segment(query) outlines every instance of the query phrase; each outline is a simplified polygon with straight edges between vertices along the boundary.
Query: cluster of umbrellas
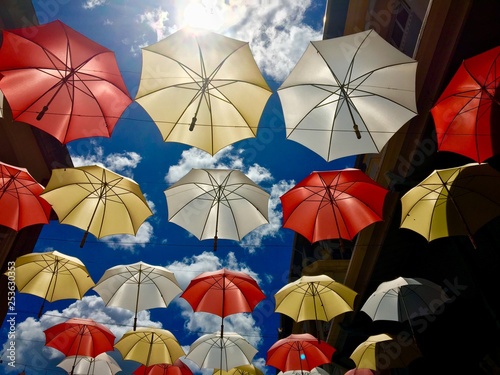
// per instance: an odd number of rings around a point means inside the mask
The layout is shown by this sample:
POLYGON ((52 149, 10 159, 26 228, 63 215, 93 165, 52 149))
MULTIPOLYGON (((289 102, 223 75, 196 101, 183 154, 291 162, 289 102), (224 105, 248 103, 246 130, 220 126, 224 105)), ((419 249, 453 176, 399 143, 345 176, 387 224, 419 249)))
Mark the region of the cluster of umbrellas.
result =
MULTIPOLYGON (((203 367, 225 371, 250 364, 257 351, 236 332, 224 332, 224 318, 231 314, 251 312, 265 296, 250 276, 227 270, 204 273, 195 278, 181 295, 196 310, 221 316, 221 331, 201 336, 186 354, 170 331, 136 327, 138 310, 167 306, 181 291, 172 273, 165 268, 141 263, 111 267, 95 285, 88 274, 81 286, 70 285, 67 275, 87 272, 80 260, 55 252, 30 255, 17 259, 18 270, 34 268, 37 277, 16 280, 18 289, 51 301, 68 298, 81 298, 92 286, 108 306, 119 306, 135 312, 134 327, 115 344, 111 331, 92 321, 71 320, 46 330, 47 344, 63 352, 70 360, 64 364, 72 374, 78 366, 97 366, 97 357, 116 347, 125 359, 139 360, 147 374, 151 366, 177 366, 183 375, 189 374, 178 360, 184 356, 203 367), (95 330, 104 346, 89 352, 87 342, 95 330), (75 345, 62 347, 58 334, 78 337, 75 345)), ((417 114, 415 99, 416 62, 393 47, 371 29, 358 34, 310 43, 299 62, 278 90, 284 113, 287 139, 299 142, 328 161, 353 154, 378 153, 398 130, 417 114)), ((239 140, 255 136, 263 109, 271 93, 254 60, 247 43, 213 33, 182 29, 161 41, 143 49, 143 67, 136 100, 152 118, 166 142, 182 142, 213 154, 239 140)), ((123 112, 132 101, 119 72, 113 53, 57 20, 25 33, 22 29, 5 31, 0 52, 0 86, 16 120, 26 122, 50 134, 63 143, 87 137, 109 137, 123 112)), ((459 153, 473 159, 475 163, 434 172, 402 197, 402 227, 418 232, 428 240, 455 235, 472 236, 482 225, 500 214, 500 202, 494 187, 498 186, 499 172, 483 161, 498 153, 498 138, 489 121, 494 107, 498 105, 496 83, 499 47, 465 61, 432 110, 440 150, 459 153)), ((80 247, 84 245, 89 232, 97 238, 117 234, 135 234, 152 212, 137 182, 97 165, 53 170, 47 186, 41 186, 25 169, 0 162, 0 224, 17 231, 28 225, 48 223, 53 208, 60 223, 72 225, 85 231, 80 247)), ((215 251, 218 239, 238 240, 268 221, 269 194, 238 170, 193 169, 165 191, 170 220, 201 240, 213 238, 215 251)), ((357 169, 313 172, 282 196, 283 226, 314 242, 325 239, 351 240, 364 228, 383 219, 384 200, 389 191, 357 169)), ((324 275, 304 276, 276 293, 276 310, 297 320, 327 321, 352 310, 356 292, 324 275)), ((267 363, 283 371, 310 371, 330 361, 335 349, 310 334, 294 334, 275 343, 268 351, 267 363)), ((375 319, 410 321, 414 310, 405 297, 405 290, 424 289, 426 298, 443 300, 441 288, 422 280, 402 278, 380 286, 361 309, 375 319)), ((380 347, 392 338, 384 335, 371 338, 362 348, 380 347)), ((358 367, 376 369, 362 362, 364 355, 352 355, 358 367)), ((115 365, 105 355, 102 359, 116 373, 115 365)))

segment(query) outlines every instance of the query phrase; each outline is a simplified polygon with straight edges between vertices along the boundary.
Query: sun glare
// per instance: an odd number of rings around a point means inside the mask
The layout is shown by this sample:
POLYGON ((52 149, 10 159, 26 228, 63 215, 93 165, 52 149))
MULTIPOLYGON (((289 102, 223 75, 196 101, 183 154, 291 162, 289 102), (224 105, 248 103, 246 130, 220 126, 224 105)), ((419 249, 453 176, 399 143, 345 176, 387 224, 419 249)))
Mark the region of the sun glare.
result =
POLYGON ((186 5, 184 10, 183 17, 183 26, 195 28, 200 28, 215 31, 222 26, 223 20, 219 9, 214 5, 210 5, 205 2, 191 2, 186 5))

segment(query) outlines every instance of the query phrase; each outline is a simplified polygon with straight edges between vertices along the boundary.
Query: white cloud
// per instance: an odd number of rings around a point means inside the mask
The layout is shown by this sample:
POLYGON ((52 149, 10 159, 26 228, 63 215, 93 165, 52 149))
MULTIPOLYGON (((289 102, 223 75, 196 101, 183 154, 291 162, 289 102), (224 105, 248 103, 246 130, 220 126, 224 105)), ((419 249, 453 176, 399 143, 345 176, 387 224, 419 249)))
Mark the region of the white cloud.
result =
POLYGON ((154 237, 153 227, 150 223, 146 221, 141 226, 138 231, 136 236, 128 235, 113 235, 101 238, 101 241, 107 244, 111 248, 118 250, 127 250, 133 253, 137 250, 138 247, 145 248, 147 244, 151 242, 154 237))
POLYGON ((167 26, 169 19, 169 12, 165 10, 160 7, 153 10, 149 10, 145 12, 139 16, 140 22, 148 25, 155 33, 158 41, 162 40, 169 34, 167 26))
POLYGON ((103 6, 106 2, 108 0, 88 0, 84 2, 82 6, 85 9, 93 9, 99 6, 103 6))

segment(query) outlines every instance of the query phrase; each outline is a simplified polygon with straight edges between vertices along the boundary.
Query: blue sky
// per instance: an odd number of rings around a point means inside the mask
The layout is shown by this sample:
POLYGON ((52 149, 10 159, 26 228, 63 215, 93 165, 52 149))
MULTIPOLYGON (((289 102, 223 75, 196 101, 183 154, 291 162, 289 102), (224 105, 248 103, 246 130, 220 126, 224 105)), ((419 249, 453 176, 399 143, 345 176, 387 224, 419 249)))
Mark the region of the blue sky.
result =
MULTIPOLYGON (((253 360, 267 374, 275 373, 275 368, 265 366, 266 351, 277 339, 280 315, 274 312, 274 293, 288 281, 293 232, 281 227, 280 196, 312 171, 341 169, 353 165, 354 157, 327 162, 300 144, 286 140, 283 116, 276 90, 301 56, 309 41, 322 39, 322 30, 326 1, 264 0, 217 1, 157 0, 56 0, 48 1, 34 0, 40 24, 58 19, 90 38, 115 52, 119 66, 132 98, 136 95, 141 69, 141 48, 161 40, 185 25, 205 27, 229 37, 249 42, 256 61, 273 92, 264 111, 256 138, 240 141, 220 151, 214 156, 186 145, 163 142, 159 130, 140 106, 134 103, 126 110, 109 139, 95 138, 69 142, 68 147, 75 166, 101 164, 138 182, 154 214, 141 227, 137 236, 111 236, 98 240, 90 234, 84 247, 78 247, 84 231, 55 221, 44 227, 34 251, 39 252, 54 250, 77 257, 86 265, 95 283, 108 267, 140 261, 163 266, 174 272, 183 289, 199 273, 224 267, 247 272, 257 280, 267 297, 252 314, 233 315, 225 319, 225 330, 239 333, 260 351, 253 360), (270 194, 269 222, 248 234, 241 242, 220 240, 217 251, 213 252, 213 244, 211 240, 199 241, 185 230, 167 220, 168 213, 164 191, 192 168, 223 168, 240 169, 270 194), (190 9, 190 17, 183 17, 185 8, 190 9), (199 18, 196 9, 201 9, 206 13, 199 18)), ((80 301, 68 300, 45 304, 45 313, 40 319, 36 318, 42 299, 24 294, 17 294, 16 369, 9 368, 4 357, 0 372, 13 374, 25 369, 28 374, 56 374, 65 372, 56 366, 64 357, 56 350, 45 347, 43 330, 70 317, 88 317, 108 326, 118 338, 132 327, 133 313, 122 309, 104 307, 98 295, 92 290, 80 301)), ((194 313, 184 300, 176 298, 168 307, 140 312, 138 325, 161 327, 173 332, 186 350, 202 334, 214 332, 220 328, 220 318, 211 314, 194 313)), ((114 351, 113 356, 122 368, 121 374, 129 374, 140 365, 136 362, 122 361, 119 353, 114 351)), ((4 321, 1 332, 4 349, 8 326, 4 321)))

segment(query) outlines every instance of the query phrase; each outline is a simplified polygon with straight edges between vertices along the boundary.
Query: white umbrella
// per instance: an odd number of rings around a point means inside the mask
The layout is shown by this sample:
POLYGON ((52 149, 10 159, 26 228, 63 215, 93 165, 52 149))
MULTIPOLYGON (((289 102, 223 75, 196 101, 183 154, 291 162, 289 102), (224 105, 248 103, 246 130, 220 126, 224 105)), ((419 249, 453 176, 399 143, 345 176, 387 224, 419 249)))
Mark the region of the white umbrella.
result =
POLYGON ((251 231, 260 226, 268 223, 268 210, 269 194, 239 170, 227 169, 192 169, 185 176, 165 190, 168 209, 168 220, 186 229, 200 240, 214 238, 214 250, 216 247, 218 238, 225 239, 240 240, 251 231))
POLYGON ((110 268, 106 271, 93 289, 99 294, 107 306, 121 307, 131 311, 135 312, 134 325, 134 330, 136 329, 137 317, 138 312, 149 308, 166 307, 176 296, 182 292, 173 272, 164 267, 151 265, 141 261, 133 264, 123 265, 118 265, 110 268))
POLYGON ((73 369, 73 375, 113 375, 122 370, 121 369, 117 362, 110 356, 106 353, 102 353, 95 357, 83 356, 77 356, 75 363, 75 356, 70 356, 61 361, 57 366, 60 367, 69 373, 73 369))
POLYGON ((186 358, 194 362, 201 368, 209 368, 213 369, 217 368, 221 370, 226 371, 234 367, 251 364, 253 358, 258 351, 240 335, 234 332, 224 332, 223 337, 220 332, 216 332, 211 334, 206 334, 197 339, 191 346, 186 358))
POLYGON ((378 153, 391 137, 408 121, 417 114, 415 94, 415 83, 417 62, 404 54, 383 39, 372 29, 355 34, 331 39, 311 42, 295 67, 277 91, 282 104, 285 120, 287 138, 302 144, 329 161, 346 156, 367 153, 378 153))
POLYGON ((278 375, 329 375, 328 371, 327 371, 320 367, 316 367, 311 370, 312 371, 292 370, 284 372, 282 371, 278 372, 278 375))

